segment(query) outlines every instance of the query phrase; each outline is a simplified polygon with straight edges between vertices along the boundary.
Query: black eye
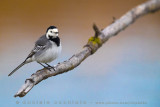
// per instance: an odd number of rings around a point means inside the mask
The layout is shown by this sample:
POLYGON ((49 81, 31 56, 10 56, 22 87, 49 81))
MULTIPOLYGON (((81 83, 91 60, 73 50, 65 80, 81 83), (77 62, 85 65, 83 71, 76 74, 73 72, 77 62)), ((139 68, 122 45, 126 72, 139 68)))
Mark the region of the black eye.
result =
POLYGON ((51 31, 50 31, 51 33, 53 32, 51 31))

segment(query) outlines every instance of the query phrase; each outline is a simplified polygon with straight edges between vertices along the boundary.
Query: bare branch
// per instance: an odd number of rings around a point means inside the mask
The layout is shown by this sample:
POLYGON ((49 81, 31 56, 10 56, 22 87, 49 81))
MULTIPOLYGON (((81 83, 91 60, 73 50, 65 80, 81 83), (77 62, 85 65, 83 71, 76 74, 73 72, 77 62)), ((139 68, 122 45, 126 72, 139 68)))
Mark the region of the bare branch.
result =
POLYGON ((89 56, 96 52, 97 49, 101 47, 103 43, 104 43, 111 37, 116 35, 121 31, 131 24, 138 18, 146 14, 158 11, 160 8, 160 0, 150 0, 152 1, 148 1, 134 8, 128 12, 119 19, 116 20, 110 25, 101 31, 100 32, 94 23, 94 25, 93 27, 95 31, 95 36, 90 38, 89 38, 88 42, 80 52, 74 55, 69 59, 63 62, 58 64, 55 66, 56 70, 54 71, 55 70, 48 71, 50 70, 43 68, 45 69, 38 70, 36 73, 32 74, 30 78, 28 79, 26 79, 25 83, 15 95, 15 97, 20 96, 18 97, 22 97, 24 96, 37 84, 43 80, 49 77, 54 76, 59 74, 64 73, 71 70, 75 68, 84 60, 89 56))

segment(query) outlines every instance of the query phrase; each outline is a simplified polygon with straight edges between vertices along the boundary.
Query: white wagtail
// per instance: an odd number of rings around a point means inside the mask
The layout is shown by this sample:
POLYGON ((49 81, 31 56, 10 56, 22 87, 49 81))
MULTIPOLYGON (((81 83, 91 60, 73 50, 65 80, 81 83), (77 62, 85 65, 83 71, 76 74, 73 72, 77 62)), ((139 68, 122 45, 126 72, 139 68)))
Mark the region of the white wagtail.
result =
POLYGON ((25 60, 25 61, 21 63, 18 67, 13 70, 8 76, 10 76, 21 67, 25 64, 35 61, 36 61, 41 65, 43 65, 41 66, 48 68, 41 63, 43 63, 47 65, 49 67, 50 67, 54 68, 48 64, 46 64, 56 59, 61 52, 62 47, 61 46, 60 38, 58 37, 59 31, 58 33, 58 28, 54 26, 50 26, 47 30, 45 35, 41 36, 35 43, 35 47, 34 48, 25 60))

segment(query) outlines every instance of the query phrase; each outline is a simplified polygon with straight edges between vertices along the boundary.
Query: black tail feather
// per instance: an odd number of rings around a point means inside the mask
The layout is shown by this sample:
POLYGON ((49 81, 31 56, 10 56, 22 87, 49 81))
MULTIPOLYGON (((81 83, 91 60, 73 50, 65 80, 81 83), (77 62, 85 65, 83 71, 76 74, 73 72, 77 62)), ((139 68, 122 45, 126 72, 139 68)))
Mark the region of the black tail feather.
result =
POLYGON ((22 63, 11 72, 8 76, 10 76, 16 71, 20 68, 25 64, 25 61, 22 63))

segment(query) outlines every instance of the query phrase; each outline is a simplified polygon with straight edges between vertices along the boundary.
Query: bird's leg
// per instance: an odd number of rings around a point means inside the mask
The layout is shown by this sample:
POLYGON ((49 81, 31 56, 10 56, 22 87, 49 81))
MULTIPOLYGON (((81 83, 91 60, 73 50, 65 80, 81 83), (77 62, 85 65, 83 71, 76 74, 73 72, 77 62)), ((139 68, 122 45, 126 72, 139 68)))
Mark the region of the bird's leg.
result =
POLYGON ((52 66, 46 63, 44 64, 48 65, 48 67, 52 68, 55 72, 55 68, 52 66))
POLYGON ((38 63, 45 68, 51 71, 48 67, 44 66, 42 63, 38 62, 36 63, 38 63))

